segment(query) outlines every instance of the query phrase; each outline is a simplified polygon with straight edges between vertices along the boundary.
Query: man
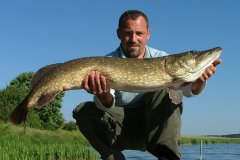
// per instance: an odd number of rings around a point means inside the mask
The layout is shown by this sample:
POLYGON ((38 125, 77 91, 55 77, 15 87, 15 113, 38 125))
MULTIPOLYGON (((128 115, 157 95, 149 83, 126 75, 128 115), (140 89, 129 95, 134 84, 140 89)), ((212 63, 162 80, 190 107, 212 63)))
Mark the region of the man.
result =
MULTIPOLYGON (((98 71, 93 71, 85 77, 82 83, 83 88, 88 92, 94 95, 94 101, 82 103, 73 110, 73 115, 79 128, 82 133, 101 156, 102 160, 121 160, 125 159, 121 151, 125 149, 129 149, 146 150, 160 159, 169 159, 171 160, 180 159, 180 154, 178 147, 180 140, 181 115, 182 109, 182 104, 178 105, 173 104, 170 99, 166 90, 147 93, 129 93, 120 91, 116 91, 108 87, 105 77, 98 71)), ((117 31, 117 35, 121 42, 120 47, 106 56, 110 56, 126 58, 151 58, 164 56, 166 53, 152 48, 146 45, 147 41, 150 37, 150 31, 147 17, 144 13, 134 10, 130 10, 123 13, 119 20, 119 25, 117 31)), ((184 86, 184 95, 188 97, 199 94, 205 86, 206 80, 214 74, 216 67, 221 61, 218 59, 204 72, 202 76, 192 83, 184 86)))

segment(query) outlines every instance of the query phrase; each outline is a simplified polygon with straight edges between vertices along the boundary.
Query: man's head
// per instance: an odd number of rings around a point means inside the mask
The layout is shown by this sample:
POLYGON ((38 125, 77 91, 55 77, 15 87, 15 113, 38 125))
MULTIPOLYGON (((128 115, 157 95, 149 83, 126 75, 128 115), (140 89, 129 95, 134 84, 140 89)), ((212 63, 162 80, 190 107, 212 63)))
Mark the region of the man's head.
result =
POLYGON ((117 31, 118 38, 121 40, 121 46, 125 53, 127 57, 132 58, 143 58, 145 54, 146 44, 147 41, 150 37, 150 31, 149 26, 148 19, 145 14, 139 11, 135 10, 130 10, 125 12, 121 15, 121 16, 119 20, 119 25, 117 31))

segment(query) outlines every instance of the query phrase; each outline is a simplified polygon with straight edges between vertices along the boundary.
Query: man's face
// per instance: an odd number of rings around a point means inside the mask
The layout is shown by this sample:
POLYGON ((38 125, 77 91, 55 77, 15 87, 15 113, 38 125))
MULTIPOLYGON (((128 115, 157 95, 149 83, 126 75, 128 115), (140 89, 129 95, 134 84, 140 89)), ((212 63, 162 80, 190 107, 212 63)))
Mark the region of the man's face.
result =
POLYGON ((121 26, 121 28, 117 30, 118 37, 121 41, 121 46, 125 53, 128 58, 144 58, 145 52, 146 43, 150 36, 150 31, 148 27, 147 28, 147 23, 145 19, 141 16, 134 20, 130 19, 125 20, 121 26))

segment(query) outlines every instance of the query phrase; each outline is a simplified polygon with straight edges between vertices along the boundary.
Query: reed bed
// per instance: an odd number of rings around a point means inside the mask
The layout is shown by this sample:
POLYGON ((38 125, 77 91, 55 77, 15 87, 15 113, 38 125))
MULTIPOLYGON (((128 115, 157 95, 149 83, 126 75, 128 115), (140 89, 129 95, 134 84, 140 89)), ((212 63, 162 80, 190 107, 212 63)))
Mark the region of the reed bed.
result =
POLYGON ((240 144, 240 138, 231 138, 221 137, 205 136, 182 136, 181 139, 181 145, 189 145, 200 144, 201 140, 203 144, 240 144))
POLYGON ((88 143, 79 132, 70 132, 61 130, 55 131, 45 131, 34 129, 28 128, 24 134, 23 128, 5 124, 0 124, 0 159, 9 160, 76 160, 74 159, 83 160, 96 160, 100 158, 95 151, 90 147, 88 143))

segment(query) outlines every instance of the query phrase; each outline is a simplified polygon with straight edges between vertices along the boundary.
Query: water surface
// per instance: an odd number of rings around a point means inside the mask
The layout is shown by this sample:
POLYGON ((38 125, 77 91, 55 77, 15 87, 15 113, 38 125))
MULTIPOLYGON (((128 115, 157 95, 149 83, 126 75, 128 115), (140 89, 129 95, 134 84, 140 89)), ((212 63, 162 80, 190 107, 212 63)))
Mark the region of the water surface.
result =
MULTIPOLYGON (((209 144, 207 145, 203 145, 202 152, 203 150, 203 160, 240 160, 240 144, 209 144)), ((182 155, 182 160, 199 160, 200 158, 200 145, 191 145, 187 146, 180 146, 180 148, 182 155)), ((127 160, 157 160, 157 158, 151 155, 151 154, 147 152, 135 151, 131 150, 127 150, 123 152, 127 160)))

